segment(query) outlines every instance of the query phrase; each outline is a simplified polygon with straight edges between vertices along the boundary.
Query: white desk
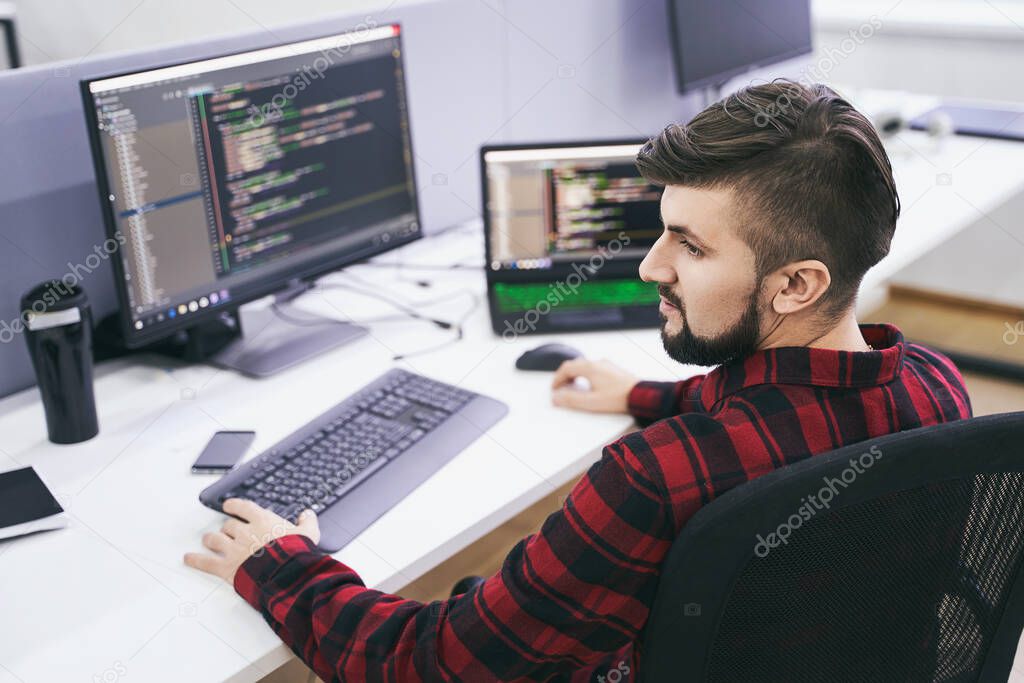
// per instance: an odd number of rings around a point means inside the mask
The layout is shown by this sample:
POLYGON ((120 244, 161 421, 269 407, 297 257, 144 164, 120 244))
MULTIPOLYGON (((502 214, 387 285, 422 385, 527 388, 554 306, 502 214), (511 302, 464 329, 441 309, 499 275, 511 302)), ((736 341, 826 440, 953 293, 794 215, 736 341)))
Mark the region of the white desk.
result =
MULTIPOLYGON (((901 214, 889 255, 866 275, 862 284, 862 294, 885 284, 897 271, 967 227, 1024 190, 1024 142, 957 136, 936 140, 919 131, 904 131, 886 140, 886 148, 890 157, 901 202, 901 214)), ((882 91, 850 91, 849 98, 853 105, 870 116, 882 111, 900 111, 907 120, 938 105, 938 99, 926 96, 910 96, 882 91)))
MULTIPOLYGON (((146 364, 120 362, 98 368, 96 387, 101 433, 88 443, 61 447, 47 442, 41 406, 34 388, 0 400, 0 471, 32 464, 54 490, 71 517, 70 528, 0 543, 0 683, 81 680, 190 681, 255 680, 283 663, 291 655, 259 617, 229 586, 182 565, 182 553, 200 548, 201 533, 218 528, 223 517, 198 504, 197 494, 210 480, 189 473, 189 465, 210 434, 222 428, 256 428, 257 453, 392 366, 392 354, 437 344, 447 333, 421 322, 375 323, 371 336, 267 380, 253 380, 205 366, 180 367, 155 358, 146 364)), ((514 371, 516 355, 544 340, 533 336, 508 343, 490 332, 483 302, 466 323, 465 341, 398 365, 502 399, 511 406, 509 415, 336 556, 358 570, 368 585, 391 591, 409 582, 585 470, 605 444, 632 425, 628 417, 584 414, 549 407, 549 374, 514 371)), ((942 152, 930 153, 920 135, 906 135, 914 152, 894 157, 905 207, 891 257, 872 272, 867 286, 878 286, 902 265, 971 222, 977 210, 990 210, 1011 194, 1024 190, 1024 146, 964 138, 948 140, 942 152), (937 172, 954 165, 956 197, 934 185, 937 172)), ((698 369, 676 365, 664 355, 656 330, 579 334, 567 340, 591 357, 608 357, 642 377, 682 379, 698 369)), ((476 270, 408 271, 360 266, 349 272, 383 285, 391 295, 412 303, 465 287, 483 296, 483 278, 476 270), (406 281, 414 277, 435 281, 428 290, 406 281)), ((482 260, 478 229, 426 240, 378 259, 441 263, 482 260)), ((357 318, 381 314, 381 305, 337 289, 305 295, 300 306, 357 318)), ((456 319, 470 301, 463 296, 424 310, 444 319, 456 319)))

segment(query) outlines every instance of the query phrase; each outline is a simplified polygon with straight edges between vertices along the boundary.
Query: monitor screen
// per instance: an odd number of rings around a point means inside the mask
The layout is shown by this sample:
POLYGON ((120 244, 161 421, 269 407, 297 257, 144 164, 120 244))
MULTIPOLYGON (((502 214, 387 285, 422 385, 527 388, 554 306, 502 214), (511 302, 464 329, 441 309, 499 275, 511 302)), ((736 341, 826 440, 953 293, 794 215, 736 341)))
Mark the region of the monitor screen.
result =
POLYGON ((385 25, 307 41, 82 82, 107 230, 121 245, 114 260, 128 346, 135 346, 195 324, 202 318, 308 278, 414 239, 420 235, 399 26, 385 25))
POLYGON ((600 328, 656 324, 658 295, 655 285, 639 280, 638 265, 662 232, 660 213, 661 188, 646 181, 634 165, 642 141, 614 141, 610 142, 491 146, 482 149, 488 291, 493 328, 500 333, 550 304, 551 309, 537 330, 600 328))
POLYGON ((730 78, 756 67, 761 67, 812 52, 810 0, 727 0, 669 0, 669 20, 675 56, 677 82, 680 93, 699 88, 718 86, 730 78))

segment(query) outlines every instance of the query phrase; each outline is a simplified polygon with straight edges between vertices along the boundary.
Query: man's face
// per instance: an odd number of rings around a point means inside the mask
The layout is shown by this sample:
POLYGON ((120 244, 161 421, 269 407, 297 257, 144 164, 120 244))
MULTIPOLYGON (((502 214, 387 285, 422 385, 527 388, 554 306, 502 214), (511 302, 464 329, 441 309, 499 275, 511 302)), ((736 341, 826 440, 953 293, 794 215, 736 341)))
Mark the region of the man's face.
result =
POLYGON ((664 231, 640 265, 640 277, 645 281, 658 283, 661 296, 660 311, 663 319, 662 338, 668 355, 680 363, 707 366, 717 365, 748 355, 757 349, 760 338, 759 292, 755 280, 755 260, 753 252, 739 236, 734 222, 738 213, 732 191, 728 189, 701 189, 671 185, 666 187, 661 199, 661 212, 664 231))

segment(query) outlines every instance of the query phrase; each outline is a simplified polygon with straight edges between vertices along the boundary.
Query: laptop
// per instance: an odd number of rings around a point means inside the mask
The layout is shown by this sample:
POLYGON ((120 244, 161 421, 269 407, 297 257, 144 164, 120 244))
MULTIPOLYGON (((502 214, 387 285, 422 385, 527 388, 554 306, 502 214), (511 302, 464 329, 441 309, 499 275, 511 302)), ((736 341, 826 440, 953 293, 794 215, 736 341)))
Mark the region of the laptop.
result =
POLYGON ((494 332, 507 338, 528 334, 660 326, 657 285, 639 280, 638 265, 662 232, 660 213, 661 188, 642 179, 634 164, 643 140, 599 141, 485 146, 480 151, 486 258, 485 266, 489 309, 494 332))

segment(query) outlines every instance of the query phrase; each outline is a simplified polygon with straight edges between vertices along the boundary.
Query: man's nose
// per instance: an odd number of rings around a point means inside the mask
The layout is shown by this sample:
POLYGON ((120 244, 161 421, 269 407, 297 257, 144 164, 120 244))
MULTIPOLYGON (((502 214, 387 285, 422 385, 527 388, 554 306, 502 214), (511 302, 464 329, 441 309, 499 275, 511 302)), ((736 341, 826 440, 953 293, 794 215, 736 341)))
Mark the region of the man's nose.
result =
POLYGON ((640 278, 646 282, 653 282, 665 284, 674 284, 677 278, 674 270, 668 262, 661 257, 660 250, 657 242, 651 249, 640 264, 639 271, 640 278))

